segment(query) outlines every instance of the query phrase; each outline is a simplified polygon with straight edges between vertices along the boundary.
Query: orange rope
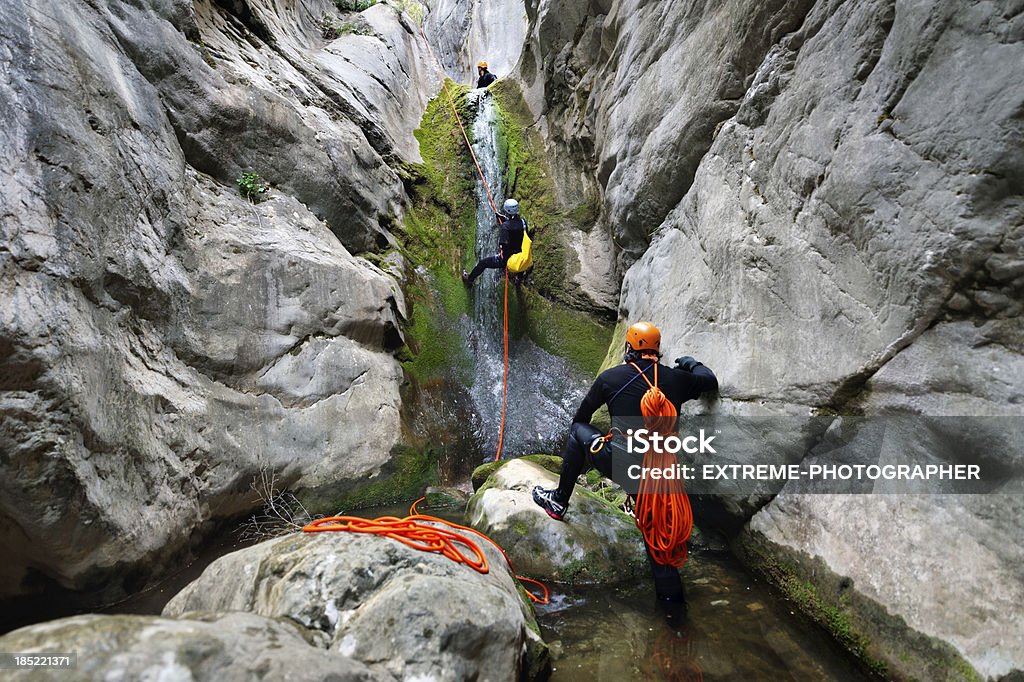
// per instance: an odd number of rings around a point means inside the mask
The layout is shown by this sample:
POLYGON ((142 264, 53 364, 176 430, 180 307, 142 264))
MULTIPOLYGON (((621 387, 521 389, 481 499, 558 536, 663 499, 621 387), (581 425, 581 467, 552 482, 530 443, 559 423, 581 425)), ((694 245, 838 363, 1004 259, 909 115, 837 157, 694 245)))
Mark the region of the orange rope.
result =
MULTIPOLYGON (((503 438, 507 403, 508 357, 508 272, 506 267, 505 274, 504 311, 504 363, 501 418, 498 444, 495 456, 495 461, 500 461, 503 445, 503 438)), ((446 75, 442 73, 442 85, 463 137, 484 188, 492 209, 497 217, 499 224, 503 223, 501 215, 498 211, 493 197, 460 117, 452 96, 448 88, 446 75)), ((432 57, 436 63, 440 64, 421 26, 420 33, 432 57)))
MULTIPOLYGON (((498 217, 499 223, 502 222, 489 187, 465 130, 451 94, 447 86, 447 75, 442 73, 442 85, 470 154, 483 185, 493 211, 498 217)), ((428 50, 436 63, 440 64, 421 26, 420 31, 428 50)))
MULTIPOLYGON (((657 563, 663 565, 681 566, 687 559, 687 542, 692 532, 693 518, 690 503, 681 480, 649 477, 642 477, 636 499, 635 520, 647 543, 652 556, 657 563)), ((646 429, 666 436, 677 434, 678 412, 672 403, 657 386, 658 363, 655 359, 653 383, 635 363, 629 362, 643 376, 649 387, 641 401, 641 409, 646 429)), ((645 469, 668 469, 677 463, 674 456, 652 446, 644 456, 643 465, 645 469)))
POLYGON ((419 514, 415 506, 425 498, 420 498, 411 505, 409 515, 404 518, 386 516, 373 519, 350 516, 335 516, 318 519, 305 526, 302 531, 309 533, 317 532, 342 531, 368 534, 388 537, 414 549, 439 553, 457 563, 464 563, 478 572, 485 574, 489 572, 489 564, 484 553, 477 543, 465 536, 463 532, 472 533, 488 541, 501 552, 516 579, 536 585, 540 588, 543 596, 538 596, 527 590, 529 597, 537 603, 548 604, 549 594, 547 587, 539 581, 515 574, 511 560, 502 548, 488 536, 475 529, 432 516, 419 514))

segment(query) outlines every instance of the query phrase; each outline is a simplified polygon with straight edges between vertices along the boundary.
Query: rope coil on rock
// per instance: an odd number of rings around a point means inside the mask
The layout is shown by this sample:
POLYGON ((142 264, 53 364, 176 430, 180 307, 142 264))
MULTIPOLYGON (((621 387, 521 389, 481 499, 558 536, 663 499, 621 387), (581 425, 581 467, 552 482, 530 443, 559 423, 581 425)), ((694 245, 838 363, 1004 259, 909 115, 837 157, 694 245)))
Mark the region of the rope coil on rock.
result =
POLYGON ((302 531, 307 533, 324 532, 352 532, 391 538, 413 549, 438 553, 457 563, 462 563, 485 575, 490 569, 489 563, 479 544, 464 534, 471 533, 489 542, 501 552, 515 578, 521 581, 538 586, 542 596, 538 596, 529 590, 525 592, 535 603, 548 604, 549 591, 542 582, 516 574, 510 558, 496 542, 478 530, 436 517, 418 513, 416 505, 425 499, 421 497, 411 505, 409 515, 403 518, 387 516, 370 519, 346 515, 321 518, 306 525, 302 531))
MULTIPOLYGON (((647 543, 653 559, 660 565, 681 566, 687 559, 687 542, 692 532, 693 518, 690 503, 681 480, 645 476, 641 478, 636 500, 635 520, 647 543)), ((655 360, 653 383, 635 363, 629 362, 643 377, 649 387, 641 401, 641 410, 645 426, 649 431, 666 436, 677 435, 678 410, 657 385, 658 364, 655 360)), ((655 469, 666 470, 676 465, 675 456, 653 445, 644 456, 643 466, 647 471, 655 469)))

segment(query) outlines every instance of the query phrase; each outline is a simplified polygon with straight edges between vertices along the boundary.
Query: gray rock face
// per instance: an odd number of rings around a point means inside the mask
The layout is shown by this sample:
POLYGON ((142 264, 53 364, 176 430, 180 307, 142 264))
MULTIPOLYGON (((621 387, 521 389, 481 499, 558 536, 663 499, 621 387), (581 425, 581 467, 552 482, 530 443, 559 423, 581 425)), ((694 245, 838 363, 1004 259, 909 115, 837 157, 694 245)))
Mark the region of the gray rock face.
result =
POLYGON ((382 676, 398 679, 480 680, 516 680, 544 667, 547 652, 535 631, 536 625, 531 611, 518 594, 516 584, 500 552, 487 543, 481 544, 491 568, 486 575, 435 553, 417 551, 390 539, 343 532, 286 536, 217 559, 198 579, 173 598, 164 611, 165 616, 186 616, 193 611, 244 611, 299 624, 314 645, 362 662, 382 676))
MULTIPOLYGON (((795 414, 821 408, 899 414, 1020 416, 1021 328, 1024 158, 1020 143, 1024 95, 1012 66, 1024 59, 1024 29, 1019 12, 999 5, 881 0, 870 2, 712 3, 574 2, 537 3, 530 44, 519 65, 528 98, 553 148, 594 173, 602 195, 603 220, 630 262, 652 233, 651 245, 625 275, 619 307, 621 320, 648 319, 662 327, 667 357, 693 353, 719 374, 723 400, 710 411, 729 415, 768 412, 795 414)), ((1022 541, 1011 527, 1020 510, 974 498, 886 498, 873 496, 772 502, 751 525, 781 557, 801 555, 817 562, 806 577, 824 585, 826 573, 853 578, 853 593, 902 624, 884 633, 894 643, 919 635, 944 641, 986 677, 1024 668, 1016 608, 1007 606, 1023 585, 1012 544, 1022 541), (945 542, 956 523, 955 540, 975 549, 941 566, 923 542, 945 542), (965 609, 980 617, 959 618, 965 609)), ((878 654, 896 671, 910 672, 895 644, 878 654)), ((741 518, 762 505, 725 500, 741 518)), ((1004 466, 1016 455, 993 453, 1004 466)))
POLYGON ((781 495, 752 519, 749 530, 776 546, 779 555, 800 564, 801 557, 814 557, 843 577, 855 592, 882 606, 881 615, 855 615, 859 626, 870 634, 871 655, 886 661, 893 676, 924 675, 930 679, 946 679, 946 670, 929 669, 941 659, 934 648, 915 646, 898 628, 892 637, 886 635, 896 614, 912 630, 952 645, 985 679, 996 679, 1020 668, 1024 655, 1024 627, 1018 609, 1024 598, 1024 534, 1019 523, 1024 507, 1020 494, 957 496, 873 495, 781 495))
POLYGON ((0 537, 5 556, 0 598, 56 586, 114 597, 138 586, 152 564, 186 547, 191 532, 212 518, 241 513, 258 503, 248 486, 262 470, 276 474, 280 485, 307 488, 349 485, 379 472, 403 432, 399 420, 401 368, 389 351, 402 343, 398 325, 406 306, 394 280, 338 243, 357 249, 389 240, 383 227, 399 208, 403 187, 388 162, 417 158, 411 132, 432 87, 424 43, 407 19, 383 4, 356 18, 361 31, 326 42, 318 25, 323 13, 337 14, 332 2, 307 0, 289 9, 255 0, 225 7, 208 1, 87 4, 11 2, 0 8, 4 36, 0 41, 0 103, 8 116, 0 140, 0 452, 0 537), (238 196, 235 179, 250 168, 275 185, 269 200, 254 206, 238 196))
POLYGON ((498 542, 510 557, 516 570, 529 577, 567 582, 612 582, 636 577, 647 569, 642 537, 632 518, 596 495, 578 486, 573 495, 568 513, 562 522, 553 520, 532 500, 531 491, 536 484, 549 489, 558 485, 558 477, 538 464, 521 460, 512 460, 497 469, 470 499, 468 509, 469 524, 498 542))
POLYGON ((129 682, 135 680, 188 680, 198 682, 247 682, 251 680, 374 681, 386 682, 394 678, 374 671, 345 655, 311 646, 298 626, 283 619, 271 619, 245 613, 192 614, 189 620, 141 616, 114 616, 90 615, 67 618, 21 629, 0 638, 0 642, 7 650, 27 653, 76 652, 78 665, 73 669, 5 670, 5 679, 129 682))
POLYGON ((476 64, 482 60, 488 63, 490 71, 499 77, 507 76, 519 61, 528 29, 527 9, 523 0, 438 0, 430 4, 430 11, 424 23, 424 30, 434 45, 446 71, 454 79, 474 86, 477 79, 476 64))

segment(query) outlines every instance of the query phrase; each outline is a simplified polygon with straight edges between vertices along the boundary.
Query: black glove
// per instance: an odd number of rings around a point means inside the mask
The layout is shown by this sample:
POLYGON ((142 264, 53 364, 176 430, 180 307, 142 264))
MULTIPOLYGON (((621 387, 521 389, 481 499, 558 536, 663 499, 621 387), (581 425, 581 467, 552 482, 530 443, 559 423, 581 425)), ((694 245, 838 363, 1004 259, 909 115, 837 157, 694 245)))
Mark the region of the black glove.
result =
POLYGON ((687 372, 692 372, 697 367, 703 364, 699 362, 692 356, 683 356, 676 359, 675 362, 676 367, 687 372))

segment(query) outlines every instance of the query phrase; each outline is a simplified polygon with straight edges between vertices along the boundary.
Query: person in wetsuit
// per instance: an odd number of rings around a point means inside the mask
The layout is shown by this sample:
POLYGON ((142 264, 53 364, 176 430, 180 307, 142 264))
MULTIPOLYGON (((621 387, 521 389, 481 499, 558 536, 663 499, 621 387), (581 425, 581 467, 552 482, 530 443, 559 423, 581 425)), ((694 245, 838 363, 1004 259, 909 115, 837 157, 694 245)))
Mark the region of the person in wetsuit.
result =
MULTIPOLYGON (((558 487, 554 489, 533 488, 533 500, 555 520, 563 520, 577 479, 584 469, 596 468, 605 476, 625 486, 623 475, 627 466, 635 461, 626 451, 626 438, 613 437, 608 443, 596 443, 604 435, 589 423, 599 407, 606 404, 612 419, 613 432, 625 434, 630 429, 644 429, 641 401, 649 386, 643 375, 653 382, 655 378, 654 367, 657 363, 657 385, 678 410, 685 401, 695 399, 703 393, 718 390, 718 380, 712 371, 690 356, 679 357, 672 368, 659 363, 661 332, 651 323, 639 322, 632 325, 627 332, 623 363, 600 374, 575 413, 567 442, 562 454, 563 459, 558 487)), ((645 546, 654 577, 658 600, 683 603, 683 591, 678 571, 674 566, 656 564, 649 549, 645 546)))
POLYGON ((499 215, 499 224, 498 253, 493 256, 482 258, 470 272, 463 271, 462 278, 464 284, 471 287, 476 279, 486 268, 504 268, 511 257, 522 250, 523 235, 529 230, 526 220, 519 215, 519 203, 513 199, 508 199, 503 204, 505 215, 499 215))
POLYGON ((488 65, 486 61, 481 61, 477 64, 478 74, 477 88, 485 88, 497 80, 497 76, 496 76, 488 70, 488 65))

